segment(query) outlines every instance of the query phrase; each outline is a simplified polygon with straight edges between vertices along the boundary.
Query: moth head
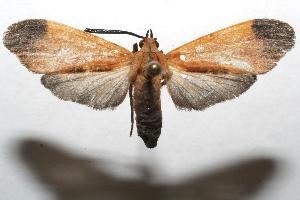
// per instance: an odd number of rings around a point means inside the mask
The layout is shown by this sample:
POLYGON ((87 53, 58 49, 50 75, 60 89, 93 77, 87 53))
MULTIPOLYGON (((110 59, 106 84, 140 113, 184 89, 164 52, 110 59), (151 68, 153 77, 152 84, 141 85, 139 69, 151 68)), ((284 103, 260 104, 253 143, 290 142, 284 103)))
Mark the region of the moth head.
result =
POLYGON ((151 78, 158 75, 162 73, 162 67, 160 63, 156 61, 152 61, 150 62, 145 66, 144 71, 144 76, 148 78, 151 78))
POLYGON ((159 43, 157 42, 157 38, 155 38, 153 37, 153 33, 151 29, 149 29, 146 33, 145 38, 144 36, 142 40, 140 40, 139 45, 140 49, 141 48, 143 47, 145 43, 154 43, 157 49, 159 47, 159 43))
POLYGON ((159 48, 159 44, 157 40, 157 38, 143 38, 143 39, 139 41, 139 47, 142 48, 143 48, 144 44, 147 43, 148 44, 153 43, 156 48, 159 48))

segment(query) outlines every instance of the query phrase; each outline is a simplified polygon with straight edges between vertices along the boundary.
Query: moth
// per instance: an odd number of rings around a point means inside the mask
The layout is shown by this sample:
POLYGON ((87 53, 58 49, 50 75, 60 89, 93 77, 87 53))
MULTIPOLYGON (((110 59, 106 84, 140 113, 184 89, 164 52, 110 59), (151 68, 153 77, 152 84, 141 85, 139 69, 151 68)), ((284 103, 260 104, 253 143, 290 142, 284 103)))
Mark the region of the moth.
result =
POLYGON ((131 135, 134 122, 134 112, 138 134, 148 148, 156 148, 162 125, 162 117, 160 95, 161 87, 166 86, 176 107, 185 110, 202 110, 217 103, 237 97, 248 89, 256 80, 256 76, 270 71, 276 64, 295 44, 295 34, 293 28, 287 23, 273 19, 256 19, 237 24, 202 37, 181 46, 165 54, 159 50, 159 44, 150 28, 144 37, 128 31, 97 29, 87 29, 83 31, 52 21, 41 19, 29 19, 11 25, 5 33, 3 41, 5 46, 13 53, 17 55, 21 63, 34 73, 44 74, 41 79, 42 84, 56 96, 63 100, 76 102, 97 109, 112 109, 120 105, 129 92, 131 111, 131 135), (140 38, 139 45, 135 42, 132 52, 91 33, 110 34, 128 34, 140 38))

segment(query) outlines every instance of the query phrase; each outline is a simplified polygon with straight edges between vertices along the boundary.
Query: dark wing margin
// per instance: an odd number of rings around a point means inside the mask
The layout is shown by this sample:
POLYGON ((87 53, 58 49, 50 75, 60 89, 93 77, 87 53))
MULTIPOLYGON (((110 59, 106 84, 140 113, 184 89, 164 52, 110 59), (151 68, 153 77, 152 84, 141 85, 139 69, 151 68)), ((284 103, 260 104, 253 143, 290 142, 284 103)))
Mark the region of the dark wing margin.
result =
POLYGON ((254 21, 253 19, 252 29, 255 34, 256 38, 262 41, 263 45, 262 56, 274 60, 274 65, 275 67, 277 61, 282 57, 290 50, 294 47, 295 43, 295 33, 292 27, 287 23, 278 20, 268 19, 255 19, 254 21))
POLYGON ((16 54, 23 52, 28 52, 32 51, 33 53, 37 51, 35 47, 34 43, 43 38, 46 34, 48 30, 47 20, 41 19, 37 20, 25 20, 14 24, 10 26, 9 27, 7 32, 5 32, 3 40, 5 46, 12 52, 16 54))
POLYGON ((128 74, 130 67, 126 66, 112 71, 104 72, 91 72, 79 73, 63 74, 43 75, 41 81, 44 86, 50 90, 56 96, 63 100, 76 102, 78 103, 87 105, 95 109, 113 109, 121 103, 122 103, 126 95, 129 88, 128 74))
POLYGON ((167 54, 167 62, 172 75, 167 84, 168 90, 176 107, 180 109, 197 110, 202 110, 217 103, 237 97, 248 89, 256 80, 256 75, 265 73, 271 70, 276 64, 288 51, 292 49, 295 43, 295 33, 292 27, 287 23, 272 19, 254 19, 221 30, 195 40, 173 50, 167 54))

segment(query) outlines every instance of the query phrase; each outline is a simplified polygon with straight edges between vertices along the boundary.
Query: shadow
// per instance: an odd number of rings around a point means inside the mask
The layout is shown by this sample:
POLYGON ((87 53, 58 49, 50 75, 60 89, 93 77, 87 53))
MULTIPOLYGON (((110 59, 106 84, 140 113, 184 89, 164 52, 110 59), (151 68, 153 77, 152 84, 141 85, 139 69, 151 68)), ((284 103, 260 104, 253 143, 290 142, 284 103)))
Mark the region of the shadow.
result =
POLYGON ((167 199, 178 200, 191 200, 195 199, 210 200, 239 200, 248 199, 258 193, 273 175, 276 169, 274 160, 265 158, 259 158, 247 160, 214 170, 205 174, 196 175, 183 181, 171 184, 154 183, 149 180, 153 180, 151 169, 146 166, 131 166, 139 176, 134 179, 127 179, 116 176, 108 172, 109 165, 109 161, 97 161, 81 157, 68 152, 62 148, 44 141, 34 140, 23 140, 18 147, 18 152, 22 160, 30 170, 35 178, 49 191, 55 195, 57 200, 92 200, 96 199, 107 200, 163 200, 167 199))

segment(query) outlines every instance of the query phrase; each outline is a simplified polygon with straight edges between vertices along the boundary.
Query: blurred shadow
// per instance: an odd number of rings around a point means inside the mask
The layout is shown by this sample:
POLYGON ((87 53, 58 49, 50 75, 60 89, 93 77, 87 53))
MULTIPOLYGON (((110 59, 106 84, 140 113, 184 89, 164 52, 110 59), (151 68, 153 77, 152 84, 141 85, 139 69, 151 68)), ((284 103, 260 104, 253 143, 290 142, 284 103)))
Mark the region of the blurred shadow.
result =
POLYGON ((96 199, 107 200, 161 200, 165 199, 180 200, 190 200, 194 199, 213 200, 241 200, 250 198, 263 188, 264 184, 271 178, 275 171, 275 161, 267 158, 261 158, 251 159, 220 168, 209 173, 196 175, 183 181, 171 184, 165 184, 159 183, 155 184, 151 182, 151 170, 146 166, 135 166, 134 169, 137 173, 140 173, 140 177, 135 179, 125 179, 114 176, 106 170, 110 162, 104 161, 97 161, 81 157, 68 152, 61 147, 49 143, 45 141, 33 140, 28 139, 21 142, 18 147, 19 153, 22 159, 34 176, 47 189, 55 195, 57 200, 92 200, 96 199))

